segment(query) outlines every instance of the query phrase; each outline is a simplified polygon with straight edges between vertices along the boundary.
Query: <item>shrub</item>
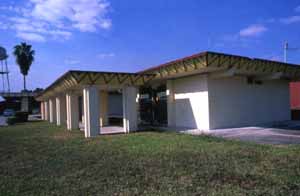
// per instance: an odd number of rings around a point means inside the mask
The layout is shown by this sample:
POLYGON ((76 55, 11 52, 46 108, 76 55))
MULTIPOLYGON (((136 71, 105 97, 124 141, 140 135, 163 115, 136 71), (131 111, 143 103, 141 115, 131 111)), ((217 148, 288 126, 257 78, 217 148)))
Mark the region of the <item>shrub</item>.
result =
POLYGON ((6 119, 6 123, 9 125, 14 125, 17 121, 16 117, 12 116, 14 117, 9 117, 6 119))
POLYGON ((29 113, 27 112, 20 111, 16 112, 16 116, 15 114, 16 120, 18 122, 27 122, 28 121, 28 117, 29 113))

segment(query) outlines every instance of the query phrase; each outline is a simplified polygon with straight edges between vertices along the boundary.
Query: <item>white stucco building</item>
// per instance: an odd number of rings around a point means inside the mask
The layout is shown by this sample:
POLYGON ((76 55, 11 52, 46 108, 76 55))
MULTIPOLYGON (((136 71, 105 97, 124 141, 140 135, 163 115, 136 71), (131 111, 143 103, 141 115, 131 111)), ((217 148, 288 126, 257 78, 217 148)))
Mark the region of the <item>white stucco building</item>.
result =
POLYGON ((42 102, 42 119, 61 125, 66 125, 69 130, 78 129, 80 122, 84 125, 85 137, 97 136, 106 126, 122 126, 122 132, 138 131, 139 126, 156 126, 174 128, 187 128, 205 131, 212 129, 258 125, 281 121, 290 120, 289 85, 290 80, 298 80, 300 73, 300 68, 295 65, 271 61, 211 52, 206 52, 170 62, 136 73, 97 72, 79 71, 69 71, 57 80, 36 98, 42 102))

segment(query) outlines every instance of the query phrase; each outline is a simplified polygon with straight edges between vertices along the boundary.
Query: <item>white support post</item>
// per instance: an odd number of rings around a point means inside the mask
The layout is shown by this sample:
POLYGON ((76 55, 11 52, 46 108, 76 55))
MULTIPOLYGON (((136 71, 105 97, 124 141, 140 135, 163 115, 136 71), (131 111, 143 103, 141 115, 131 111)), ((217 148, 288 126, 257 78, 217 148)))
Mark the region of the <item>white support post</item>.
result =
POLYGON ((125 86, 122 91, 123 101, 123 125, 124 131, 125 133, 129 133, 131 131, 136 131, 138 127, 137 120, 137 88, 133 86, 125 86))
POLYGON ((57 120, 57 122, 56 120, 58 126, 63 125, 67 124, 66 123, 66 100, 64 96, 60 96, 56 97, 56 108, 57 116, 56 114, 57 120))
POLYGON ((84 124, 85 136, 86 138, 96 136, 100 133, 99 110, 100 105, 99 102, 100 102, 99 97, 99 91, 97 87, 95 86, 88 86, 83 89, 83 94, 84 114, 84 124))
POLYGON ((78 95, 72 92, 68 92, 66 95, 66 100, 67 118, 67 129, 70 130, 78 129, 79 127, 79 108, 78 95))
POLYGON ((49 119, 49 106, 48 101, 44 101, 43 103, 44 103, 45 117, 44 121, 45 120, 48 121, 49 119))
POLYGON ((49 105, 50 117, 50 123, 56 123, 56 109, 55 98, 51 98, 49 101, 49 105))
POLYGON ((44 106, 44 102, 40 102, 40 108, 41 120, 45 120, 45 113, 44 106))
POLYGON ((176 127, 176 120, 175 116, 176 114, 176 110, 174 96, 174 87, 173 80, 167 80, 167 90, 166 95, 167 93, 167 108, 168 122, 168 126, 171 127, 176 127))
POLYGON ((99 107, 100 115, 100 126, 102 127, 108 125, 108 92, 106 91, 100 91, 99 97, 100 99, 99 98, 99 103, 100 109, 99 107))

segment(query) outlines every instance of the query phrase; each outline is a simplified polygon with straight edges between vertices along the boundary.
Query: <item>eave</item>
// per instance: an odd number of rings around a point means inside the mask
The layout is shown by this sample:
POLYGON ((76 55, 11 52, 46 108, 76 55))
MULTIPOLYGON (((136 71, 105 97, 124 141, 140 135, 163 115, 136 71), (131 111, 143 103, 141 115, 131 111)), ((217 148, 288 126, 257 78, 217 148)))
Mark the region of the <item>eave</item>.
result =
POLYGON ((135 73, 113 72, 105 72, 83 71, 72 70, 67 72, 59 78, 42 92, 38 95, 36 97, 37 100, 41 101, 55 95, 66 91, 75 90, 83 86, 89 85, 110 86, 116 86, 133 85, 138 86, 143 85, 147 83, 154 78, 154 74, 139 74, 135 73))
POLYGON ((269 77, 269 75, 280 74, 284 79, 293 80, 299 80, 300 74, 300 66, 293 64, 284 63, 280 62, 240 56, 213 52, 205 52, 195 55, 191 56, 181 59, 173 61, 139 72, 143 74, 154 74, 156 79, 161 79, 176 78, 195 74, 204 73, 214 73, 225 72, 229 70, 234 70, 233 75, 249 76, 258 77, 264 76, 269 77))

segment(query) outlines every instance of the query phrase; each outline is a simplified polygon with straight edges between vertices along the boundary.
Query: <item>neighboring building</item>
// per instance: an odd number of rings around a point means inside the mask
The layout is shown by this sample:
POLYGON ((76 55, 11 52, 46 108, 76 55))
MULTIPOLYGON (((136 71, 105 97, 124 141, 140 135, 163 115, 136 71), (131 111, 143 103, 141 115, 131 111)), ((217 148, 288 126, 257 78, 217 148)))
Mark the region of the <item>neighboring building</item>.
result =
POLYGON ((23 92, 0 92, 0 95, 5 101, 2 102, 2 107, 0 107, 0 113, 1 113, 6 109, 12 109, 16 111, 22 111, 32 113, 30 112, 37 111, 38 114, 39 112, 39 107, 40 103, 36 101, 34 97, 37 96, 38 92, 27 91, 23 92))
POLYGON ((300 82, 291 82, 290 85, 290 100, 292 115, 292 119, 295 120, 300 120, 300 82))
POLYGON ((78 71, 69 71, 57 80, 36 98, 42 102, 42 115, 44 119, 59 124, 66 124, 69 130, 78 128, 79 121, 83 121, 86 138, 101 133, 101 128, 110 124, 109 120, 108 107, 112 107, 112 100, 117 104, 122 104, 122 110, 116 113, 123 112, 123 132, 136 131, 139 125, 163 126, 171 128, 180 128, 197 129, 205 131, 212 129, 258 125, 280 121, 290 120, 290 108, 289 81, 298 80, 300 75, 300 68, 295 65, 272 61, 211 52, 204 52, 155 67, 136 73, 100 72, 78 71), (111 93, 122 95, 122 99, 109 99, 111 93), (82 108, 82 116, 80 113, 78 108, 82 108), (79 97, 83 97, 81 102, 79 97))

